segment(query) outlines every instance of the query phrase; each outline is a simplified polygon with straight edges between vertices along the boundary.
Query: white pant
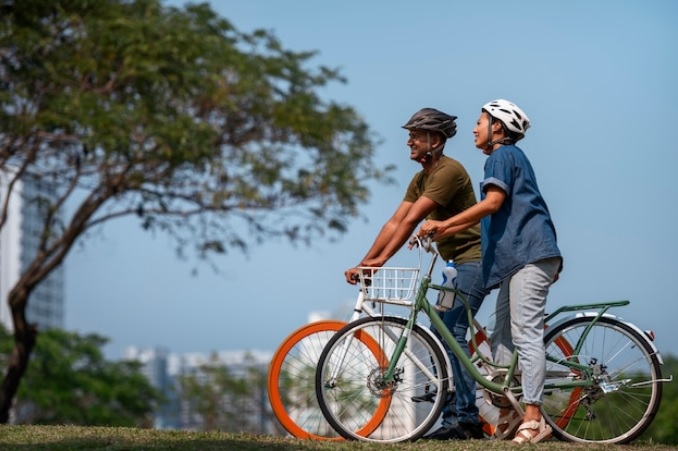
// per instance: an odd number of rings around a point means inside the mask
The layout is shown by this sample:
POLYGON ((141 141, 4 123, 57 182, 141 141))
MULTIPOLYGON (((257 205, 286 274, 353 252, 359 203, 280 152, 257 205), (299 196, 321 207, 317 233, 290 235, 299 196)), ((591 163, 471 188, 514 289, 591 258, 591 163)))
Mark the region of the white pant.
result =
POLYGON ((509 364, 514 349, 518 349, 519 363, 522 373, 523 403, 541 405, 543 401, 543 389, 545 378, 544 320, 546 297, 560 266, 560 258, 554 257, 528 264, 501 283, 496 305, 496 324, 491 336, 492 353, 495 361, 504 364, 509 364))

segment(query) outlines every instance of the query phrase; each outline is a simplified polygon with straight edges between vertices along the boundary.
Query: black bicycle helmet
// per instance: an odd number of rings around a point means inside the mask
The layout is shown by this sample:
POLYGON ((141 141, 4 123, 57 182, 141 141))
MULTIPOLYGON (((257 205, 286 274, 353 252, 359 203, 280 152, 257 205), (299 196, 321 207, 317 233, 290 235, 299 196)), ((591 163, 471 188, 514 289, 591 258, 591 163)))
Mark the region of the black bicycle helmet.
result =
POLYGON ((455 121, 458 117, 449 115, 433 108, 423 108, 414 114, 402 128, 409 129, 407 130, 415 129, 438 132, 442 133, 447 138, 453 137, 456 133, 456 125, 455 121))

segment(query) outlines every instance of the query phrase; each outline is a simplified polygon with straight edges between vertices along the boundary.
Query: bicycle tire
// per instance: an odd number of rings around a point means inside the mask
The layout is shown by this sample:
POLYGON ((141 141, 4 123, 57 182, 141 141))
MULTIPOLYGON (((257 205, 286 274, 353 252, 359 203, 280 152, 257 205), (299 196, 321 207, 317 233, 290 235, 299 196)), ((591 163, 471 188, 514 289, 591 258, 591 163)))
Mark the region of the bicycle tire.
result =
POLYGON ((602 317, 591 327, 591 318, 575 317, 549 330, 545 338, 547 357, 547 384, 587 379, 586 373, 558 363, 567 360, 587 365, 593 369, 597 382, 590 386, 565 389, 545 389, 544 400, 541 410, 557 438, 573 442, 623 444, 629 443, 645 431, 655 417, 661 401, 662 389, 660 360, 642 332, 616 318, 602 317), (563 343, 568 343, 569 351, 565 352, 563 343))
POLYGON ((428 431, 439 418, 447 395, 449 380, 444 351, 434 339, 418 325, 411 330, 406 348, 398 363, 395 384, 385 388, 380 379, 398 339, 406 328, 407 318, 386 316, 376 318, 362 318, 348 324, 332 337, 320 356, 316 378, 316 391, 320 408, 328 423, 343 437, 348 439, 387 443, 417 440, 428 431), (385 399, 389 399, 389 408, 378 427, 369 434, 356 433, 358 426, 375 417, 376 407, 385 399), (366 337, 371 337, 384 352, 379 356, 365 350, 366 337), (342 368, 336 379, 331 376, 338 363, 342 368))
MULTIPOLYGON (((269 367, 267 385, 269 401, 274 415, 285 430, 296 438, 319 440, 345 440, 326 422, 318 405, 315 390, 315 372, 321 351, 333 335, 346 325, 344 321, 326 320, 311 323, 297 329, 284 340, 274 354, 269 367)), ((375 411, 375 417, 360 428, 358 432, 367 435, 379 425, 387 410, 386 400, 383 405, 375 411)), ((372 342, 365 345, 379 353, 372 342)))

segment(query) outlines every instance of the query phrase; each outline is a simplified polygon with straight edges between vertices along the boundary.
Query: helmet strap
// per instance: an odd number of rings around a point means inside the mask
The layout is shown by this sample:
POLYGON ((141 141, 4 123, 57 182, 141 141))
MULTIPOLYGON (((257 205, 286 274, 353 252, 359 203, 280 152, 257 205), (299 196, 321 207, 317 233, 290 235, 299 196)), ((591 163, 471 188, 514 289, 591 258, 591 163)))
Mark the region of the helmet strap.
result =
POLYGON ((426 131, 427 135, 427 145, 429 149, 424 156, 420 161, 422 164, 430 162, 434 157, 441 158, 444 146, 440 145, 437 149, 433 149, 431 143, 431 135, 430 131, 426 131))
POLYGON ((427 144, 429 149, 431 149, 427 152, 427 156, 436 154, 441 155, 443 151, 444 145, 440 144, 437 149, 433 149, 431 143, 431 135, 430 131, 427 131, 427 144))
POLYGON ((510 138, 504 134, 504 135, 501 139, 494 141, 492 140, 493 134, 492 125, 493 127, 494 118, 491 114, 487 113, 489 117, 488 126, 488 141, 485 147, 487 151, 492 150, 495 144, 511 144, 512 142, 510 138))

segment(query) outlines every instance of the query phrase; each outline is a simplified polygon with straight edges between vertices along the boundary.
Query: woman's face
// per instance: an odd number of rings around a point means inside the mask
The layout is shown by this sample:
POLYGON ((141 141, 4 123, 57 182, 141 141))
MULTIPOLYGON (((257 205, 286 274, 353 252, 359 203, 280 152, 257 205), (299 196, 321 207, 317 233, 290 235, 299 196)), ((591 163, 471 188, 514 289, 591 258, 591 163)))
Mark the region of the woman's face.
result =
POLYGON ((486 154, 489 155, 492 151, 487 149, 487 145, 490 141, 491 137, 488 132, 489 118, 489 114, 483 111, 480 115, 478 119, 475 127, 473 130, 474 138, 475 136, 474 142, 475 146, 480 149, 486 154))

